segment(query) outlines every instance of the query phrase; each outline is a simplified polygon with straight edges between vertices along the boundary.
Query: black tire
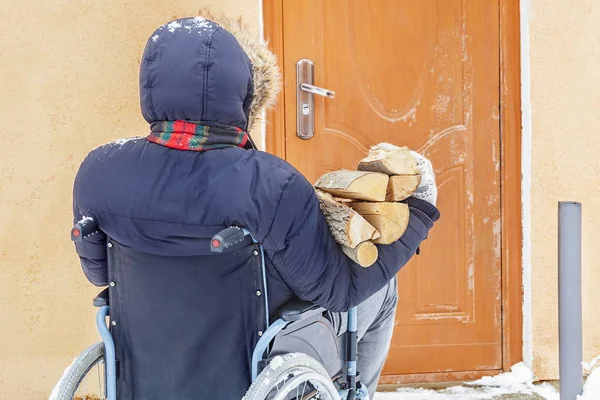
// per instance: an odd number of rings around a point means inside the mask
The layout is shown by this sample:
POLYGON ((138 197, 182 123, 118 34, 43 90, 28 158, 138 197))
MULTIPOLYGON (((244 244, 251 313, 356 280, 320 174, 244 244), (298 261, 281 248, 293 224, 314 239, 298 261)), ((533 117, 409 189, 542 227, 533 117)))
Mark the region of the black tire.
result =
POLYGON ((71 400, 73 399, 80 384, 91 369, 104 359, 105 350, 103 342, 97 342, 89 347, 81 353, 65 371, 62 377, 55 387, 49 399, 50 400, 71 400))

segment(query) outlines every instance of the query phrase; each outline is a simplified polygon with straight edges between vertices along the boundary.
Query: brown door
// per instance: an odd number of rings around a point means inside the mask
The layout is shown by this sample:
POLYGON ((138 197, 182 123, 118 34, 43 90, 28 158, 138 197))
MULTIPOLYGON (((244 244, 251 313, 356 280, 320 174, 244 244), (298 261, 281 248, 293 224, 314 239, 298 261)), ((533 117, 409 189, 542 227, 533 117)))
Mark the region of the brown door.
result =
POLYGON ((416 256, 399 274, 399 303, 392 346, 384 374, 393 375, 501 369, 502 365, 501 304, 500 155, 499 104, 500 100, 499 19, 498 0, 283 0, 283 58, 285 83, 285 157, 313 182, 324 172, 342 168, 353 169, 371 145, 384 141, 417 149, 431 159, 436 170, 442 218, 416 256), (337 92, 334 100, 315 96, 315 136, 308 141, 296 137, 296 62, 304 57, 314 62, 314 84, 337 92))

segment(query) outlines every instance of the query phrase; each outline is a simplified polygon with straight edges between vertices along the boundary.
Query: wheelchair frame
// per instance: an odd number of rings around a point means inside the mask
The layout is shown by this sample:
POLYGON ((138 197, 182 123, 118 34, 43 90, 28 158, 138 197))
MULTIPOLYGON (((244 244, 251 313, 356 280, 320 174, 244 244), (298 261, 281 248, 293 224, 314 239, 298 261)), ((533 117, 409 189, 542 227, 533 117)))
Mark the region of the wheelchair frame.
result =
MULTIPOLYGON (((270 325, 269 318, 265 260, 263 247, 246 228, 232 227, 223 230, 213 237, 211 241, 211 251, 215 253, 221 253, 235 246, 250 237, 253 243, 259 246, 261 258, 261 266, 263 278, 264 293, 267 328, 258 341, 253 351, 251 370, 251 383, 255 382, 259 374, 259 366, 262 362, 269 346, 279 332, 293 322, 300 321, 326 310, 303 301, 300 308, 290 313, 282 313, 282 316, 270 325)), ((94 306, 99 308, 96 317, 96 324, 105 348, 104 360, 106 368, 106 388, 107 400, 117 400, 117 379, 115 347, 113 339, 106 322, 106 318, 110 316, 110 307, 108 303, 108 288, 105 288, 93 301, 94 306)), ((346 333, 345 369, 342 371, 346 378, 346 386, 340 393, 345 395, 344 400, 364 399, 369 400, 369 395, 364 387, 357 388, 357 307, 352 307, 347 311, 348 327, 346 333)), ((85 218, 74 225, 71 231, 71 240, 76 241, 81 241, 100 230, 92 218, 85 218)))

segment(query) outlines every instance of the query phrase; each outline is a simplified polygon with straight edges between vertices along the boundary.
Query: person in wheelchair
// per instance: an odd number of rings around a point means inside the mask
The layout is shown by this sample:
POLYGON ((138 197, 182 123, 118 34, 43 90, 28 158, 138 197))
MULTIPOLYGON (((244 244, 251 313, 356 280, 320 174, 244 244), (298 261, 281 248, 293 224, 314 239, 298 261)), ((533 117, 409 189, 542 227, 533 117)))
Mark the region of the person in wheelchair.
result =
MULTIPOLYGON (((362 385, 373 395, 390 346, 397 298, 396 274, 416 253, 439 215, 436 205, 437 190, 430 161, 415 153, 423 180, 415 195, 407 200, 411 215, 406 233, 395 244, 379 245, 379 260, 369 268, 362 268, 346 257, 330 233, 311 184, 288 162, 256 149, 248 131, 276 97, 280 80, 275 61, 262 39, 253 35, 240 21, 197 18, 177 19, 159 27, 149 38, 142 57, 139 82, 142 115, 150 125, 149 135, 115 142, 93 149, 81 164, 74 183, 73 204, 74 222, 92 218, 100 230, 75 244, 86 278, 97 287, 109 286, 111 334, 115 341, 118 399, 240 399, 250 387, 252 351, 271 322, 294 300, 309 302, 328 311, 318 317, 338 337, 348 329, 344 313, 357 305, 358 368, 362 385), (215 254, 214 236, 231 226, 242 227, 248 232, 242 244, 231 251, 215 254)), ((128 131, 128 123, 106 129, 128 131)))

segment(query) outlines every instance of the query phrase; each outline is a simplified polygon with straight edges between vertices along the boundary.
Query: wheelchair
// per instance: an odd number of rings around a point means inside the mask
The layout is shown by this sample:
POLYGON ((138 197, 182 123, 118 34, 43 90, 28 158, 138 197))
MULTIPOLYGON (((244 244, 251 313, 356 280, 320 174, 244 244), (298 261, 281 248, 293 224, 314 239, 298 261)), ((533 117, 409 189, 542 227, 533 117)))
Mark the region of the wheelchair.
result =
MULTIPOLYGON (((360 375, 357 370, 357 307, 352 308, 347 312, 348 330, 339 336, 334 330, 331 318, 327 318, 327 311, 311 303, 297 300, 290 301, 282 307, 275 322, 269 322, 265 264, 263 248, 246 229, 232 226, 214 235, 210 241, 210 253, 216 255, 235 251, 242 246, 252 245, 254 255, 261 257, 257 264, 264 286, 264 297, 267 329, 258 333, 259 337, 252 352, 249 378, 250 386, 242 400, 370 400, 366 388, 360 382, 360 375)), ((114 287, 112 283, 93 299, 93 305, 99 309, 96 316, 96 325, 102 340, 83 351, 66 370, 54 389, 49 400, 118 400, 117 377, 119 373, 114 339, 110 329, 116 325, 116 321, 111 321, 110 294, 114 287)), ((74 241, 82 241, 100 230, 92 218, 85 218, 73 226, 70 237, 74 241)), ((109 238, 107 242, 108 250, 121 245, 109 238)), ((111 261, 109 256, 109 272, 111 267, 111 261)))

